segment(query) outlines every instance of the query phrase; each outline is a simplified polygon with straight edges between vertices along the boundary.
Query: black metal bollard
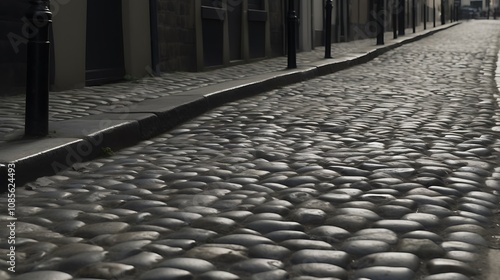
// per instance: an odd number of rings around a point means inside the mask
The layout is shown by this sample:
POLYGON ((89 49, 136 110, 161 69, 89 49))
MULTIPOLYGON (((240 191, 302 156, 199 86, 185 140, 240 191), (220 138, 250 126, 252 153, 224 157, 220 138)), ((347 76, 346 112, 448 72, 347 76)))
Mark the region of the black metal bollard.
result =
POLYGON ((436 27, 436 11, 435 4, 435 0, 433 0, 433 27, 436 27))
POLYGON ((294 9, 294 0, 289 0, 288 15, 288 64, 287 69, 297 68, 296 59, 296 26, 298 21, 295 10, 294 9))
POLYGON ((416 33, 416 4, 415 0, 412 0, 412 29, 413 33, 416 33))
POLYGON ((378 0, 377 3, 376 15, 377 27, 377 40, 376 44, 379 45, 384 45, 384 36, 385 30, 384 25, 385 19, 384 0, 378 0))
POLYGON ((325 11, 326 15, 325 20, 325 58, 332 58, 331 53, 331 44, 332 36, 331 32, 332 22, 332 15, 333 5, 332 0, 327 0, 326 2, 325 11))
POLYGON ((26 15, 31 28, 31 34, 29 34, 27 50, 27 77, 25 117, 25 137, 42 137, 48 135, 49 83, 49 59, 50 47, 49 32, 52 21, 52 14, 49 8, 49 0, 29 0, 30 6, 26 15))
POLYGON ((405 35, 405 27, 406 29, 405 22, 405 1, 407 0, 399 0, 399 5, 397 10, 398 12, 398 35, 402 36, 405 35))
POLYGON ((441 23, 443 26, 446 22, 445 21, 445 11, 444 0, 441 0, 441 23))

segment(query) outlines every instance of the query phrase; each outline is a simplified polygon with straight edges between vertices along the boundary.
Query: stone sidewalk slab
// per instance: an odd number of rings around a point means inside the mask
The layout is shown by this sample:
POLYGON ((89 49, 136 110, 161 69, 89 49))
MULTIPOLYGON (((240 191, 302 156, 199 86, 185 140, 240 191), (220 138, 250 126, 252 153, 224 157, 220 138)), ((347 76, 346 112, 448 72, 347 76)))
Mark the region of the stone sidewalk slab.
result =
MULTIPOLYGON (((0 179, 5 182, 7 164, 12 163, 16 164, 16 182, 18 186, 42 176, 52 175, 76 163, 86 161, 116 150, 133 145, 162 133, 189 119, 227 102, 239 99, 291 84, 340 71, 349 67, 364 63, 390 50, 415 41, 461 23, 455 22, 424 30, 420 25, 417 33, 411 33, 410 29, 405 30, 407 35, 392 40, 392 32, 386 32, 385 45, 375 46, 375 38, 332 45, 333 59, 322 59, 324 50, 320 48, 310 52, 298 54, 298 69, 285 69, 283 64, 286 58, 281 57, 234 67, 242 70, 243 75, 229 69, 203 73, 190 73, 174 81, 170 80, 170 88, 166 87, 149 92, 142 92, 146 97, 130 96, 120 96, 120 85, 107 85, 90 89, 96 94, 88 94, 88 87, 79 91, 102 104, 102 108, 89 108, 76 106, 70 102, 65 102, 64 97, 76 91, 57 94, 53 102, 58 102, 57 113, 65 115, 56 120, 52 115, 49 127, 49 136, 43 139, 22 139, 23 129, 9 129, 15 126, 10 116, 0 115, 0 179), (196 84, 191 80, 191 76, 199 78, 200 83, 196 84), (103 106, 115 102, 120 106, 103 106), (334 46, 341 46, 338 52, 334 46), (109 96, 110 88, 114 95, 109 96), (243 69, 249 69, 247 75, 243 69)), ((23 99, 17 96, 0 101, 5 104, 17 104, 23 99)), ((19 115, 23 114, 21 107, 14 109, 10 105, 8 112, 17 115, 17 127, 19 125, 19 115)), ((0 192, 6 192, 6 186, 1 185, 0 192)), ((148 79, 145 83, 153 83, 156 79, 148 79)))

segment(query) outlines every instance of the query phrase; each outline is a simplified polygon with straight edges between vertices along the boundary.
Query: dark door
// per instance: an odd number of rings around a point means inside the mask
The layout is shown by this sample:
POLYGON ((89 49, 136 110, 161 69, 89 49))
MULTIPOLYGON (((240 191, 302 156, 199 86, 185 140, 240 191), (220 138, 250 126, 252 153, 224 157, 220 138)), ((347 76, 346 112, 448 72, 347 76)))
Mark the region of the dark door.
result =
POLYGON ((241 45, 242 36, 241 38, 242 24, 242 1, 230 1, 227 8, 228 12, 228 23, 230 55, 230 60, 237 60, 241 59, 241 45))
POLYGON ((223 64, 223 39, 224 21, 227 15, 225 9, 222 8, 221 2, 210 0, 202 0, 201 14, 202 20, 203 51, 204 57, 204 66, 215 66, 223 64))
MULTIPOLYGON (((337 42, 345 42, 349 41, 350 19, 349 17, 350 13, 349 1, 347 0, 337 0, 337 8, 338 6, 337 13, 337 42)), ((370 1, 370 5, 372 5, 373 1, 370 1)))
POLYGON ((248 9, 249 43, 249 52, 250 58, 256 58, 265 56, 265 41, 267 14, 265 10, 264 4, 262 0, 249 0, 248 5, 248 9))
POLYGON ((123 37, 122 20, 122 9, 121 0, 87 0, 87 29, 86 52, 86 81, 87 85, 97 85, 115 81, 122 80, 125 74, 124 65, 123 37))

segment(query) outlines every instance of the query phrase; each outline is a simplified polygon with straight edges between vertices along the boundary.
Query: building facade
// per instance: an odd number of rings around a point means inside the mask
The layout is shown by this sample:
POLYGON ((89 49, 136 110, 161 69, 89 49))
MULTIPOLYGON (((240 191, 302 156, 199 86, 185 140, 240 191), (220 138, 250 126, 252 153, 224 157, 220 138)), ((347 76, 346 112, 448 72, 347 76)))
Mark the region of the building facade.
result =
MULTIPOLYGON (((143 77, 147 72, 147 66, 151 64, 150 21, 149 1, 119 0, 82 0, 78 1, 52 0, 50 4, 53 19, 51 29, 51 78, 52 90, 61 90, 105 83, 121 80, 127 75, 134 77, 143 77)), ((26 55, 27 43, 33 26, 29 24, 25 14, 29 6, 28 0, 2 0, 0 6, 0 50, 2 54, 0 62, 0 83, 3 90, 0 94, 23 93, 26 79, 26 55)))
POLYGON ((467 7, 471 7, 482 11, 486 11, 488 8, 489 7, 493 8, 498 7, 498 0, 461 0, 461 6, 467 7))
MULTIPOLYGON (((107 83, 171 71, 203 71, 273 57, 285 55, 289 0, 283 0, 81 0, 77 1, 50 0, 53 16, 51 43, 51 90, 55 91, 107 83)), ((26 47, 30 28, 24 15, 29 5, 27 0, 1 0, 0 5, 0 89, 0 94, 24 93, 26 69, 26 47)), ((333 0, 332 42, 342 42, 376 37, 376 24, 380 18, 374 13, 376 0, 333 0)), ((296 44, 299 51, 309 51, 324 44, 324 24, 326 0, 294 0, 294 6, 298 19, 296 44)), ((412 24, 411 5, 416 4, 416 25, 421 24, 425 11, 429 21, 432 21, 432 5, 436 4, 436 14, 439 20, 442 0, 404 0, 405 24, 408 28, 412 24)), ((401 0, 384 0, 386 15, 383 22, 387 32, 392 29, 392 13, 398 9, 401 0)), ((449 19, 450 8, 444 10, 449 19)), ((449 0, 447 6, 454 4, 449 0)))
POLYGON ((200 71, 214 67, 226 66, 236 63, 246 62, 272 56, 272 46, 281 48, 281 41, 271 42, 271 30, 276 31, 276 26, 271 27, 270 14, 276 15, 281 13, 281 7, 273 1, 267 0, 186 0, 181 4, 171 0, 160 0, 160 6, 159 13, 166 16, 160 16, 158 23, 161 30, 159 39, 161 58, 160 57, 161 70, 165 71, 174 70, 183 70, 200 71))
POLYGON ((0 90, 0 94, 15 94, 23 91, 26 78, 26 44, 26 38, 22 36, 23 30, 24 23, 22 19, 28 7, 27 1, 5 0, 0 1, 0 90), (12 32, 17 31, 17 33, 12 32))

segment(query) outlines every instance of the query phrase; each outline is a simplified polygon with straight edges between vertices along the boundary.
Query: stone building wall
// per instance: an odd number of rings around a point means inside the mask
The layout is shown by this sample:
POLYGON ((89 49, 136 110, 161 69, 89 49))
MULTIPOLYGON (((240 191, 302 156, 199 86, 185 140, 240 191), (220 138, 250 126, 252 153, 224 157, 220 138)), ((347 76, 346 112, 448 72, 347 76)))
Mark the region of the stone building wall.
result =
POLYGON ((158 31, 159 35, 160 65, 161 71, 196 71, 196 44, 195 17, 194 0, 158 0, 158 31))
POLYGON ((1 0, 0 3, 0 95, 20 94, 25 93, 27 52, 27 38, 23 32, 23 25, 25 24, 22 20, 29 5, 27 0, 1 0))
POLYGON ((285 12, 283 9, 283 2, 276 0, 269 0, 269 16, 268 18, 270 22, 270 28, 272 56, 280 56, 284 54, 284 25, 283 27, 284 22, 284 18, 285 12))

